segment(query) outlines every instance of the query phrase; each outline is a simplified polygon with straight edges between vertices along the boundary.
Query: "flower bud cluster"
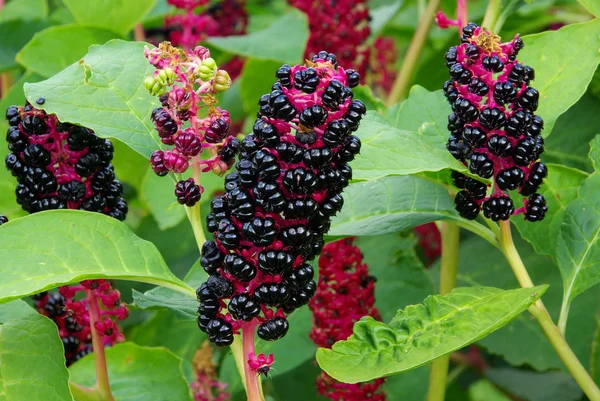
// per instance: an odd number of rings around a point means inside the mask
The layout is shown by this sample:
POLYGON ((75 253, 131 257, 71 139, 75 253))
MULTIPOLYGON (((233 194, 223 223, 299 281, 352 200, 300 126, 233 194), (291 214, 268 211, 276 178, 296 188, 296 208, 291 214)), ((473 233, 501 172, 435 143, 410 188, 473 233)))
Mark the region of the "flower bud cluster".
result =
MULTIPOLYGON (((363 255, 351 237, 325 245, 319 261, 319 281, 315 295, 309 305, 313 313, 313 327, 310 337, 319 347, 330 348, 335 342, 346 340, 352 335, 354 324, 364 316, 370 316, 378 320, 382 319, 375 305, 374 289, 376 279, 369 275, 367 264, 363 263, 363 255)), ((381 388, 385 379, 377 379, 366 383, 348 384, 339 382, 329 376, 326 372, 322 372, 317 381, 319 393, 334 401, 357 401, 370 400, 385 401, 385 395, 381 388)))
MULTIPOLYGON (((207 49, 200 46, 187 53, 165 41, 156 48, 150 49, 146 47, 145 55, 156 70, 153 76, 146 78, 145 85, 150 93, 160 97, 162 105, 154 110, 151 117, 162 143, 173 147, 156 150, 152 155, 150 161, 153 170, 159 177, 169 173, 182 174, 192 165, 194 169, 204 172, 211 171, 220 175, 224 174, 233 163, 239 146, 238 139, 230 135, 230 120, 228 112, 216 106, 218 102, 214 95, 229 88, 231 81, 227 72, 219 68, 207 49), (200 155, 206 150, 211 157, 201 159, 200 155)), ((175 194, 179 203, 191 207, 199 201, 203 189, 192 179, 178 181, 175 190, 175 194)))
POLYGON ((463 29, 462 44, 450 48, 445 56, 451 79, 444 84, 444 93, 454 110, 448 117, 448 128, 451 132, 447 147, 451 154, 469 168, 470 172, 484 179, 494 179, 494 189, 488 197, 486 184, 458 173, 453 173, 455 185, 462 190, 456 195, 455 204, 459 214, 468 219, 475 219, 482 208, 485 217, 495 221, 508 220, 510 216, 523 213, 527 221, 539 221, 543 219, 547 210, 546 201, 537 191, 548 172, 546 166, 539 159, 544 149, 544 141, 541 135, 543 128, 543 119, 533 113, 538 109, 539 92, 528 85, 535 77, 533 68, 519 63, 517 59, 518 52, 524 47, 523 41, 517 34, 511 42, 501 43, 500 37, 470 22, 463 29), (515 190, 525 197, 523 207, 516 209, 507 192, 515 190))

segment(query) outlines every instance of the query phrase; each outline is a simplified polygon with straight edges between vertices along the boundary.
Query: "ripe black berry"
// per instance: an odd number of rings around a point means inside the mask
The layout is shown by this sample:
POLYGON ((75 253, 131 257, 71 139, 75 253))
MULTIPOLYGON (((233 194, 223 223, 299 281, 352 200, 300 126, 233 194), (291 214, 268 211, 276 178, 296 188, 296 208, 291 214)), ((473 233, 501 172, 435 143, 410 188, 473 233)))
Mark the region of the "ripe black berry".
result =
POLYGON ((488 156, 482 153, 473 153, 470 158, 470 162, 469 169, 473 174, 476 174, 483 178, 490 178, 494 173, 494 167, 493 163, 488 156))
POLYGON ((257 333, 260 338, 266 341, 273 341, 281 338, 285 336, 289 328, 289 324, 286 318, 278 317, 274 317, 274 318, 263 323, 259 327, 257 333))
POLYGON ((518 188, 522 185, 524 178, 524 173, 522 169, 516 166, 515 166, 498 171, 496 178, 496 182, 499 188, 503 190, 514 190, 518 188))
POLYGON ((548 209, 545 198, 541 194, 535 193, 530 195, 527 201, 527 203, 525 215, 525 219, 532 222, 539 221, 543 220, 548 209))
POLYGON ((512 200, 507 196, 503 195, 499 196, 495 195, 486 200, 483 204, 483 212, 485 217, 490 219, 494 221, 508 220, 515 210, 512 200))
POLYGON ((260 313, 260 307, 258 303, 251 297, 245 293, 233 295, 228 305, 228 309, 231 314, 236 320, 240 320, 249 321, 251 320, 260 313))
POLYGON ((480 209, 479 205, 474 198, 466 191, 459 191, 455 197, 454 202, 457 210, 461 216, 467 219, 472 220, 478 216, 480 209))

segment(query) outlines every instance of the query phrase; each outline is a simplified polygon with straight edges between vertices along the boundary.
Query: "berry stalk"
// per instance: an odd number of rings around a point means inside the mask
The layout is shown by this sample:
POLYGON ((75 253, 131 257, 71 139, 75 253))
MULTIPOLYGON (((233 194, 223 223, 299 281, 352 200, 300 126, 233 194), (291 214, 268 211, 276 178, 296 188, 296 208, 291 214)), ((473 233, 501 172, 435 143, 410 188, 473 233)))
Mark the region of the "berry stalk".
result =
POLYGON ((484 14, 484 19, 482 23, 482 27, 488 28, 492 31, 497 32, 499 31, 498 27, 496 26, 498 19, 500 13, 502 0, 489 0, 485 15, 484 14))
POLYGON ((96 381, 95 388, 97 388, 102 398, 101 399, 105 401, 114 401, 110 388, 107 367, 106 358, 102 336, 98 332, 96 328, 96 324, 101 324, 101 320, 97 297, 92 289, 86 290, 86 295, 89 311, 92 341, 95 359, 96 375, 96 381))
MULTIPOLYGON (((451 292, 456 285, 458 269, 458 257, 460 237, 460 229, 456 224, 441 221, 440 226, 442 241, 441 267, 440 274, 440 295, 445 295, 451 292)), ((444 401, 446 391, 450 354, 441 357, 433 361, 431 365, 430 377, 427 401, 444 401)))
POLYGON ((246 391, 248 399, 248 401, 264 401, 260 380, 260 375, 250 366, 248 356, 255 355, 255 331, 258 325, 258 321, 255 319, 247 324, 242 330, 242 350, 244 357, 244 371, 246 391))

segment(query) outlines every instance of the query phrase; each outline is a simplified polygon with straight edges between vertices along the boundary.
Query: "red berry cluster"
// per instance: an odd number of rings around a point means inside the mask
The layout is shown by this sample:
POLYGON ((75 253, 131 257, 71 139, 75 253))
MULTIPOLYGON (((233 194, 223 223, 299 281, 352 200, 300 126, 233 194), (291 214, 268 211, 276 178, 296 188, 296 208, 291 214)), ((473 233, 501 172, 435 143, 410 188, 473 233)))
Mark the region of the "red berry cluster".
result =
POLYGON ((126 305, 120 302, 120 292, 111 288, 111 284, 107 280, 82 281, 79 285, 65 286, 61 287, 55 292, 44 292, 34 296, 35 306, 38 312, 48 317, 56 323, 64 346, 67 366, 75 362, 92 351, 92 340, 90 312, 90 297, 81 297, 80 293, 93 292, 92 303, 100 299, 101 306, 99 314, 100 320, 96 321, 93 328, 102 339, 104 346, 111 346, 118 342, 123 341, 123 336, 114 319, 123 320, 129 315, 126 305))
MULTIPOLYGON (((348 164, 360 150, 360 140, 351 134, 356 131, 366 110, 362 102, 353 99, 352 87, 357 85, 360 78, 356 71, 338 67, 335 55, 320 51, 307 65, 281 66, 276 73, 278 79, 271 92, 260 97, 259 117, 255 122, 252 134, 246 136, 240 144, 240 153, 235 172, 228 174, 225 180, 226 193, 212 201, 211 212, 207 217, 207 227, 216 240, 206 242, 202 249, 201 264, 212 277, 198 289, 199 310, 198 325, 218 345, 229 345, 240 329, 253 331, 258 325, 258 336, 265 340, 275 340, 284 336, 288 330, 287 314, 308 303, 316 288, 313 269, 307 262, 319 254, 324 243, 323 235, 329 230, 331 217, 339 211, 344 203, 341 193, 351 179, 352 171, 348 164)), ((263 363, 257 359, 256 366, 263 363)))
POLYGON ((370 49, 366 42, 370 34, 369 19, 369 14, 366 0, 326 0, 322 1, 306 0, 289 0, 290 4, 307 14, 309 22, 309 30, 310 34, 306 50, 306 58, 309 59, 323 49, 327 49, 336 54, 341 65, 354 68, 362 77, 366 77, 366 71, 369 60, 370 49))
MULTIPOLYGON (((123 221, 129 208, 122 195, 124 186, 115 178, 114 169, 111 163, 113 156, 113 146, 110 140, 97 137, 90 129, 70 124, 60 123, 55 115, 49 115, 27 103, 24 107, 10 106, 5 113, 9 124, 6 138, 10 152, 5 159, 6 166, 17 179, 19 183, 16 189, 17 201, 25 211, 32 213, 53 209, 79 209, 103 213, 123 221)), ((36 103, 43 104, 45 99, 39 98, 36 103)))
MULTIPOLYGON (((150 93, 160 97, 162 107, 156 108, 151 116, 163 144, 174 146, 163 150, 158 150, 153 153, 150 160, 153 171, 160 176, 165 176, 170 172, 178 174, 184 173, 192 164, 194 169, 204 172, 212 171, 220 175, 226 172, 234 161, 239 145, 238 139, 230 135, 230 120, 228 112, 215 106, 218 102, 214 95, 227 89, 232 82, 226 71, 217 69, 216 61, 211 58, 208 49, 200 46, 186 54, 179 49, 173 47, 167 42, 163 42, 156 49, 145 48, 145 55, 156 70, 153 76, 146 78, 145 85, 150 93), (205 149, 213 156, 204 160, 199 157, 205 149), (206 110, 205 116, 201 118, 199 112, 206 110)), ((199 201, 203 189, 191 178, 177 182, 175 190, 175 194, 179 203, 191 207, 199 201)))
MULTIPOLYGON (((316 293, 309 305, 313 313, 313 327, 310 337, 319 347, 330 348, 335 342, 346 340, 351 336, 354 324, 364 316, 371 316, 376 319, 381 319, 375 304, 374 290, 375 278, 369 275, 367 264, 363 263, 363 256, 359 248, 355 246, 353 238, 349 238, 326 244, 319 260, 319 281, 316 293)), ((385 401, 385 395, 381 389, 384 379, 377 379, 368 383, 347 384, 338 382, 323 371, 317 381, 318 390, 323 395, 335 401, 362 401, 366 400, 385 401)))
POLYGON ((419 247, 422 249, 426 263, 429 265, 441 256, 441 234, 434 222, 415 227, 414 231, 417 235, 419 247))
POLYGON ((373 46, 373 50, 370 63, 370 76, 372 79, 375 90, 380 97, 385 97, 391 90, 396 77, 396 70, 395 63, 398 57, 398 51, 394 38, 388 37, 378 37, 373 46))
POLYGON ((494 178, 494 188, 491 196, 487 196, 487 185, 479 181, 457 173, 453 173, 455 185, 462 189, 455 197, 456 208, 462 216, 468 219, 475 219, 482 208, 485 217, 496 221, 509 219, 511 215, 523 213, 527 221, 539 221, 544 218, 547 208, 545 198, 536 192, 547 175, 547 168, 539 159, 544 149, 544 141, 541 135, 543 124, 542 118, 534 114, 538 106, 539 92, 528 85, 534 78, 534 69, 517 62, 517 54, 525 45, 517 34, 511 42, 501 43, 500 37, 470 22, 463 29, 461 45, 451 47, 445 55, 451 78, 444 86, 444 92, 453 109, 448 119, 448 127, 451 132, 447 147, 452 155, 469 167, 470 172, 485 179, 494 178), (516 210, 507 192, 517 189, 524 197, 524 206, 516 210))

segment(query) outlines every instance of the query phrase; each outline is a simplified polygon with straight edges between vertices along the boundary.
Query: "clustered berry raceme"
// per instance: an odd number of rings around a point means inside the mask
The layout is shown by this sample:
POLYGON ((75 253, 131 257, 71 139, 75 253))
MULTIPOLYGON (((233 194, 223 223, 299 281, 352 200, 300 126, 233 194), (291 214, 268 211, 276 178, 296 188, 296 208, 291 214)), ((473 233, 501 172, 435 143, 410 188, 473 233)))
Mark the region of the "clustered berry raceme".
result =
POLYGON ((454 110, 448 117, 448 127, 451 133, 447 148, 454 157, 468 166, 470 172, 483 178, 495 180, 492 196, 487 196, 487 185, 479 181, 454 172, 453 176, 455 185, 462 190, 456 195, 455 204, 459 214, 468 219, 475 219, 482 208, 485 217, 496 221, 509 219, 511 215, 523 213, 527 221, 539 221, 543 219, 547 210, 546 201, 537 191, 547 175, 547 167, 539 159, 544 149, 544 143, 541 133, 543 126, 542 118, 534 114, 538 106, 539 92, 528 85, 534 78, 534 69, 517 62, 517 55, 524 45, 523 40, 516 35, 512 42, 500 43, 500 37, 470 22, 463 30, 461 45, 451 47, 446 54, 446 62, 452 78, 444 84, 444 93, 454 110), (513 202, 507 193, 516 189, 524 198, 524 206, 515 210, 513 202))
POLYGON ((218 345, 229 345, 241 328, 252 330, 258 325, 258 336, 265 340, 275 340, 284 336, 288 330, 287 314, 308 303, 316 289, 313 268, 306 262, 320 253, 324 243, 323 236, 330 228, 330 219, 341 209, 343 202, 341 193, 351 178, 352 170, 348 164, 360 150, 360 139, 350 134, 356 130, 365 111, 364 103, 353 99, 351 88, 358 84, 360 76, 353 70, 345 70, 338 66, 334 54, 321 52, 305 65, 283 65, 276 73, 278 80, 272 87, 272 92, 260 97, 260 109, 252 132, 241 141, 236 171, 226 175, 225 194, 214 199, 206 223, 215 240, 206 242, 202 249, 201 264, 211 277, 198 290, 199 310, 198 325, 218 345))
MULTIPOLYGON (((378 320, 382 319, 375 305, 374 289, 375 278, 369 275, 367 264, 363 263, 363 256, 359 248, 355 246, 352 237, 327 244, 323 249, 323 253, 319 259, 319 281, 316 293, 309 305, 313 313, 313 327, 310 337, 319 347, 330 348, 335 342, 346 340, 352 335, 354 324, 364 316, 370 316, 378 320)), ((341 383, 329 376, 326 372, 322 372, 317 381, 319 393, 335 401, 361 401, 368 400, 385 401, 385 395, 381 389, 385 379, 378 379, 365 383, 349 384, 341 383)))
POLYGON ((92 338, 88 298, 78 296, 79 292, 84 294, 86 290, 92 291, 101 304, 100 313, 101 320, 96 322, 94 328, 96 332, 102 339, 104 346, 111 346, 118 342, 123 341, 123 336, 114 319, 123 320, 129 315, 126 305, 120 302, 120 292, 111 288, 111 284, 107 280, 82 281, 80 285, 64 286, 53 292, 44 292, 33 296, 37 311, 53 320, 58 327, 65 351, 67 366, 77 361, 92 351, 92 338))
MULTIPOLYGON (((29 213, 53 209, 79 209, 106 214, 123 221, 129 208, 122 195, 124 186, 115 178, 114 169, 111 163, 113 156, 113 145, 109 140, 97 137, 92 130, 72 124, 60 123, 55 115, 49 115, 27 103, 25 107, 10 106, 5 113, 10 126, 5 137, 10 151, 5 160, 6 166, 17 179, 19 183, 16 189, 17 202, 29 213)), ((39 98, 37 104, 43 104, 45 99, 39 98)))
POLYGON ((370 18, 366 0, 326 0, 322 1, 306 0, 289 0, 290 4, 302 11, 308 16, 310 34, 306 50, 305 57, 308 59, 323 49, 327 49, 338 56, 338 62, 342 65, 354 68, 360 76, 365 77, 368 63, 370 50, 367 41, 371 31, 369 25, 370 18))
MULTIPOLYGON (((190 166, 203 172, 212 171, 220 175, 225 173, 233 163, 239 146, 238 139, 230 135, 230 120, 228 112, 215 106, 218 102, 214 95, 227 89, 232 83, 226 71, 218 69, 215 60, 211 58, 208 50, 200 45, 187 54, 165 41, 156 48, 150 49, 146 46, 145 55, 156 70, 153 76, 146 78, 145 85, 150 93, 160 97, 162 105, 154 110, 151 117, 162 143, 173 147, 155 151, 152 155, 150 161, 153 171, 159 176, 165 176, 170 172, 178 174, 184 173, 190 166), (209 159, 201 159, 200 154, 207 149, 211 156, 209 159), (198 113, 206 108, 205 117, 200 118, 198 113)), ((177 182, 175 190, 175 194, 179 203, 191 207, 199 201, 203 189, 191 178, 177 182)))

